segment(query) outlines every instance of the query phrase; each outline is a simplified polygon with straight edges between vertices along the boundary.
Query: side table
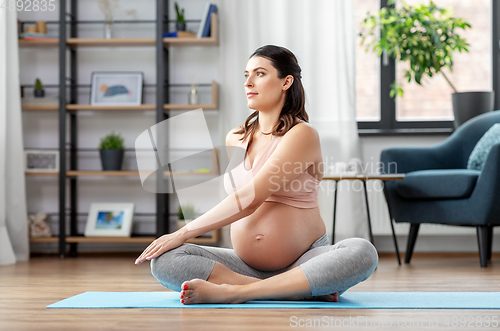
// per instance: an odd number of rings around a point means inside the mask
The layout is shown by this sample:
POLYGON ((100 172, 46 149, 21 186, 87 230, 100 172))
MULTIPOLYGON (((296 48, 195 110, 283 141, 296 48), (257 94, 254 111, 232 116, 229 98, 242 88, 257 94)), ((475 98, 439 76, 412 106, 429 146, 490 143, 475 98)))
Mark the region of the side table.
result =
MULTIPOLYGON (((331 180, 335 181, 334 201, 333 218, 332 245, 335 240, 335 226, 336 218, 337 196, 337 190, 338 182, 342 180, 358 180, 362 181, 363 185, 366 206, 368 226, 369 231, 370 241, 373 245, 373 235, 372 231, 371 222, 366 184, 367 180, 380 180, 384 182, 391 180, 401 180, 405 178, 405 174, 376 174, 372 175, 337 175, 325 177, 324 176, 323 180, 331 180)), ((396 253, 399 265, 401 265, 398 246, 397 242, 391 213, 389 207, 389 212, 390 222, 396 253)))

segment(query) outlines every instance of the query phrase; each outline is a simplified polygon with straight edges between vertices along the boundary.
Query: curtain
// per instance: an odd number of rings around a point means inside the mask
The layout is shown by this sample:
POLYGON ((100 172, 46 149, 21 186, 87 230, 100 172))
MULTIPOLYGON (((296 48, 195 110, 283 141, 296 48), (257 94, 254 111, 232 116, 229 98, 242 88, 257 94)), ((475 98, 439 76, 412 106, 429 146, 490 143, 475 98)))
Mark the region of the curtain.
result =
POLYGON ((17 24, 17 12, 3 8, 0 12, 0 264, 12 264, 19 260, 27 260, 29 256, 28 226, 25 187, 23 152, 23 142, 21 112, 18 45, 17 24))
MULTIPOLYGON (((218 4, 220 27, 220 78, 221 82, 220 103, 220 129, 222 141, 231 129, 242 124, 253 111, 247 108, 244 86, 244 72, 248 58, 258 47, 269 44, 286 47, 295 54, 302 69, 303 84, 306 92, 306 110, 311 124, 319 131, 326 176, 346 172, 358 172, 362 168, 360 158, 361 153, 355 113, 355 24, 354 1, 308 0, 254 0, 246 1, 220 0, 218 4)), ((367 219, 363 192, 359 182, 343 181, 339 184, 337 203, 336 231, 335 236, 336 241, 349 237, 368 237, 367 219)), ((322 181, 319 196, 320 212, 331 240, 335 182, 331 181, 322 181)))

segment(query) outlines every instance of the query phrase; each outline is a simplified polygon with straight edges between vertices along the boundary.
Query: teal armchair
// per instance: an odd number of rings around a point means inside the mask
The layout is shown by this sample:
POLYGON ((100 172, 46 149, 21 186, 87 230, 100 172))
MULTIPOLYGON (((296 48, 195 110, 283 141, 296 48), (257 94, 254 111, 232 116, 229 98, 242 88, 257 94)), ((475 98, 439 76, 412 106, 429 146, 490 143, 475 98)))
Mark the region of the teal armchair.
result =
POLYGON ((410 263, 420 224, 428 223, 476 227, 481 267, 486 267, 491 255, 494 226, 500 225, 500 144, 493 145, 481 170, 467 169, 470 154, 483 135, 495 124, 500 122, 500 111, 493 111, 473 118, 462 125, 442 143, 426 148, 391 148, 383 150, 381 154, 382 173, 406 173, 405 180, 385 182, 384 191, 392 221, 411 223, 405 258, 405 263, 410 263))

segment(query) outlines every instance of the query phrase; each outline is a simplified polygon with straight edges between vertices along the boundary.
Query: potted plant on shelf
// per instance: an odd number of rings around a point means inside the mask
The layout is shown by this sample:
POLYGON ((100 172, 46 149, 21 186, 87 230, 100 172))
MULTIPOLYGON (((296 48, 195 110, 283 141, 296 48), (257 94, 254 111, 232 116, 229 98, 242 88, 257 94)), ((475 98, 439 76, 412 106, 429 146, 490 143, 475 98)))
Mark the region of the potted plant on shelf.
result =
POLYGON ((179 206, 178 209, 178 213, 177 228, 179 229, 186 225, 191 221, 195 219, 196 211, 196 210, 193 204, 187 203, 189 204, 184 204, 179 206))
MULTIPOLYGON (((408 62, 410 68, 405 71, 405 77, 410 83, 412 79, 421 86, 421 81, 424 76, 432 77, 441 73, 453 90, 452 98, 453 110, 455 118, 454 124, 456 128, 469 119, 482 113, 493 110, 493 91, 463 92, 458 92, 446 75, 443 69, 447 67, 453 72, 453 52, 463 50, 467 52, 469 44, 459 36, 456 30, 470 28, 470 24, 465 19, 452 17, 453 13, 451 8, 439 8, 431 0, 428 6, 421 4, 413 7, 403 2, 402 8, 387 7, 383 8, 374 15, 368 14, 362 24, 364 29, 360 34, 362 38, 361 45, 365 43, 367 37, 373 39, 365 45, 367 52, 371 47, 379 56, 383 53, 401 62, 408 62), (378 29, 381 37, 375 37, 378 29)), ((403 89, 394 82, 391 86, 390 97, 403 96, 403 89)), ((388 4, 393 5, 395 0, 389 0, 388 4)))
POLYGON ((112 132, 101 139, 99 146, 100 155, 102 166, 103 171, 117 171, 121 170, 124 151, 124 140, 120 134, 116 134, 112 132))
POLYGON ((35 82, 34 89, 34 97, 36 98, 40 98, 44 97, 45 93, 44 92, 43 85, 40 79, 38 78, 37 77, 35 82))
POLYGON ((175 2, 175 8, 177 16, 176 23, 176 30, 179 31, 185 31, 186 29, 186 24, 184 16, 184 9, 180 10, 177 2, 175 2))

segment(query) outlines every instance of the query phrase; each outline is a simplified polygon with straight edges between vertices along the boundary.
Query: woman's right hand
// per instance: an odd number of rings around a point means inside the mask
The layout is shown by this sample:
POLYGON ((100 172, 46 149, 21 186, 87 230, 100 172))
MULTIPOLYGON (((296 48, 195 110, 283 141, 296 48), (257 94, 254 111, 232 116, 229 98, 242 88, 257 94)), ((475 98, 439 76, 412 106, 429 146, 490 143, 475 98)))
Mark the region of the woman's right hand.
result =
POLYGON ((140 264, 146 260, 150 260, 154 258, 159 256, 165 252, 180 246, 187 240, 185 234, 186 230, 181 228, 175 232, 163 235, 152 242, 135 261, 135 264, 140 264))

